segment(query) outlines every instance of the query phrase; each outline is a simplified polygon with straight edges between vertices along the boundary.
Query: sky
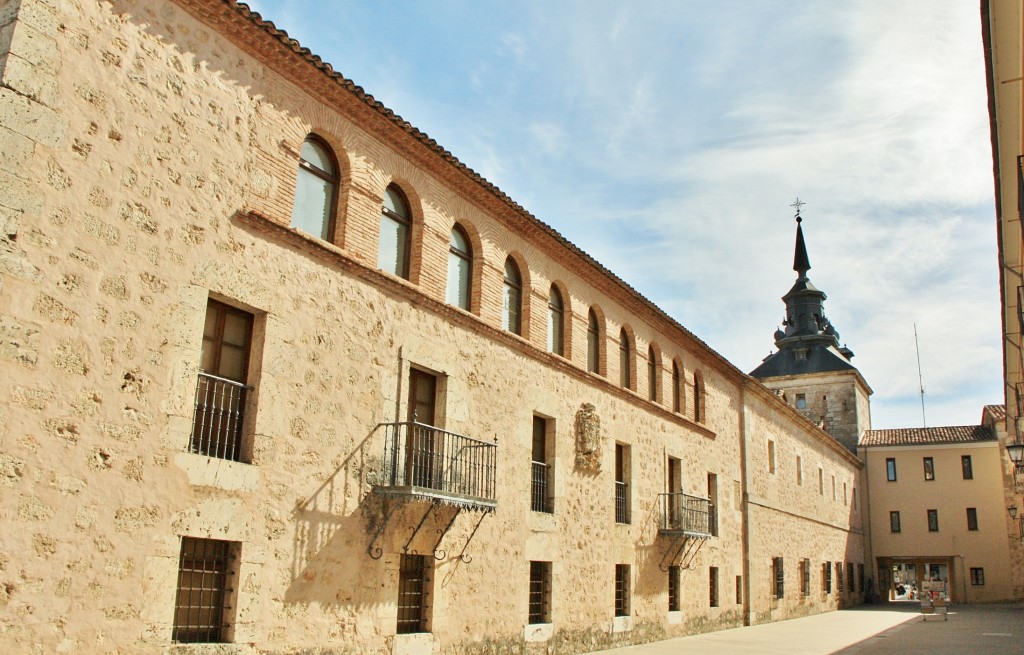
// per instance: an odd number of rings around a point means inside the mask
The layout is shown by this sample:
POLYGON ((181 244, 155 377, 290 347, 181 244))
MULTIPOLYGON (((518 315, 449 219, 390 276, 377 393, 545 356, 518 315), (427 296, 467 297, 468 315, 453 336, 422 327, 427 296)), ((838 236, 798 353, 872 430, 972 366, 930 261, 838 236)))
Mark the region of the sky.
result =
POLYGON ((881 428, 977 424, 983 405, 1003 403, 995 206, 979 7, 975 0, 854 0, 798 3, 791 0, 638 0, 628 3, 606 0, 457 0, 357 2, 353 0, 254 0, 249 5, 597 260, 744 371, 753 370, 774 348, 772 336, 785 314, 781 297, 793 284, 794 200, 800 197, 813 284, 827 293, 826 312, 872 389, 872 427, 881 428), (925 405, 923 421, 915 341, 916 326, 925 405))

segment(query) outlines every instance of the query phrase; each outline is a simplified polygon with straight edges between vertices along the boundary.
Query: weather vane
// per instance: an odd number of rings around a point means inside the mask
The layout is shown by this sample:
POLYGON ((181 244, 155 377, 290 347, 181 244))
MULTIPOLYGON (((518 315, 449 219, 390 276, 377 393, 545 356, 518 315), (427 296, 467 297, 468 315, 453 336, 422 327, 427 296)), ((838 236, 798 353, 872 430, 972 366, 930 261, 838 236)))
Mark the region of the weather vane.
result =
POLYGON ((795 208, 796 212, 795 217, 798 223, 803 222, 800 213, 801 209, 806 203, 800 201, 798 197, 797 197, 794 203, 793 202, 790 206, 795 208))

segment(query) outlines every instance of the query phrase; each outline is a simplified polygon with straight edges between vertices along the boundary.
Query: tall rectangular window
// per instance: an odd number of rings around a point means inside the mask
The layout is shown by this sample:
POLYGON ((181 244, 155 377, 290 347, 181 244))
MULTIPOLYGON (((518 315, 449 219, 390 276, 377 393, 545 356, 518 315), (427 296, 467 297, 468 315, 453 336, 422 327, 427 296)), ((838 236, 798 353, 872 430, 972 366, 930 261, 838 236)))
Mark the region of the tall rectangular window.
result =
POLYGON ((823 469, 819 467, 818 471, 819 475, 818 474, 819 488, 819 495, 824 495, 824 478, 823 469))
POLYGON ((890 532, 897 533, 901 532, 900 511, 890 511, 890 532))
POLYGON ((427 595, 429 579, 426 556, 402 554, 400 563, 397 610, 397 633, 402 634, 428 632, 427 621, 427 595))
POLYGON ((709 531, 712 536, 718 536, 718 495, 717 474, 712 473, 708 473, 707 479, 708 483, 709 511, 709 531))
POLYGON ((743 595, 742 576, 738 575, 736 577, 736 604, 739 605, 743 603, 743 595))
POLYGON ((784 598, 784 562, 783 557, 773 557, 773 564, 774 598, 779 599, 784 598))
POLYGON ((767 450, 768 472, 771 474, 775 474, 776 465, 775 464, 775 444, 773 440, 768 440, 767 445, 767 450))
POLYGON ((970 582, 972 586, 985 586, 984 573, 984 569, 980 567, 970 567, 970 582))
POLYGON ((832 593, 832 562, 824 562, 822 566, 823 584, 823 588, 826 594, 832 593))
POLYGON ((938 513, 936 509, 928 509, 927 512, 928 530, 931 532, 935 532, 939 530, 938 523, 938 513))
POLYGON ((857 563, 858 592, 864 593, 864 584, 865 572, 863 563, 857 563))
POLYGON ((897 481, 897 475, 896 462, 895 458, 886 458, 886 472, 888 481, 897 481))
POLYGON ((970 455, 963 455, 961 458, 962 469, 962 473, 963 479, 968 480, 973 479, 972 459, 970 455))
POLYGON ((551 604, 551 573, 552 569, 551 562, 539 561, 530 561, 529 597, 529 614, 528 619, 530 624, 545 624, 551 622, 550 608, 551 604))
POLYGON ((718 578, 718 567, 709 567, 709 607, 719 607, 718 578))
POLYGON ((810 583, 811 565, 810 560, 805 558, 801 562, 801 592, 803 596, 810 596, 810 583))
POLYGON ((531 509, 536 512, 553 513, 553 495, 552 474, 553 468, 549 459, 548 444, 549 420, 539 416, 534 416, 532 430, 531 477, 531 509))
POLYGON ((629 455, 629 446, 616 443, 615 448, 615 517, 616 523, 625 524, 630 523, 630 504, 629 481, 630 468, 629 455))
POLYGON ((625 564, 617 564, 615 567, 615 601, 614 608, 615 616, 628 616, 630 612, 630 566, 625 564))
POLYGON ((680 611, 681 607, 680 596, 680 567, 677 565, 668 566, 668 611, 673 612, 680 611))
POLYGON ((855 583, 855 567, 853 562, 848 562, 846 566, 847 568, 847 581, 850 593, 856 592, 855 583))
POLYGON ((836 574, 837 592, 841 594, 844 590, 843 563, 841 562, 836 562, 836 574))
POLYGON ((970 531, 978 531, 978 525, 977 508, 966 508, 967 524, 967 529, 970 531))
POLYGON ((802 460, 801 456, 796 456, 796 481, 798 486, 802 486, 803 479, 802 472, 802 460))
POLYGON ((851 501, 852 509, 856 510, 858 509, 857 492, 857 488, 855 485, 852 489, 852 496, 851 501))
POLYGON ((180 554, 172 640, 179 643, 218 643, 227 642, 231 619, 229 615, 231 589, 234 585, 235 571, 232 564, 237 561, 239 544, 235 542, 187 537, 182 537, 180 554))
POLYGON ((193 426, 189 448, 191 452, 232 461, 244 461, 242 439, 247 397, 250 388, 247 383, 254 315, 213 300, 208 300, 203 334, 200 367, 197 383, 193 426))
POLYGON ((935 476, 934 463, 933 457, 923 457, 924 480, 931 481, 935 480, 935 476))

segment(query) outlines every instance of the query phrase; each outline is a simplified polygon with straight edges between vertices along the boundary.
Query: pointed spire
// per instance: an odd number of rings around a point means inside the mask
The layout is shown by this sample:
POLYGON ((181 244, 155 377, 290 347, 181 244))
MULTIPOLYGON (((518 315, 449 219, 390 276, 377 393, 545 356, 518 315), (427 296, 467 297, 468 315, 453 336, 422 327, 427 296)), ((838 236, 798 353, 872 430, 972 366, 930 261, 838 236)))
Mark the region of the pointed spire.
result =
POLYGON ((805 204, 798 199, 790 206, 795 207, 796 211, 795 219, 797 224, 796 240, 793 269, 796 271, 801 279, 805 279, 807 271, 811 268, 801 227, 802 219, 800 212, 801 207, 805 204))

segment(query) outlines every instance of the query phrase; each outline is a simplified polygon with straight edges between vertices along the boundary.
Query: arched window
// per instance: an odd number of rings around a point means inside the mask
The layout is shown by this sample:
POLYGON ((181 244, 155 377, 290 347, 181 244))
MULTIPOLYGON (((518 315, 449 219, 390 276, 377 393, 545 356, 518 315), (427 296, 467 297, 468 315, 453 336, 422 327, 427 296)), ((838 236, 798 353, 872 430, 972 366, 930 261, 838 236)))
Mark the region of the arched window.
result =
POLYGON ((597 315, 592 307, 588 314, 587 353, 587 371, 600 374, 601 340, 601 333, 597 315))
POLYGON ((401 190, 396 185, 391 185, 386 189, 383 203, 378 248, 378 265, 380 269, 406 279, 409 277, 409 260, 411 224, 411 216, 408 204, 401 190))
POLYGON ((513 259, 510 257, 506 259, 504 272, 502 328, 516 334, 521 334, 522 296, 522 278, 518 267, 513 259))
POLYGON ((694 373, 693 403, 694 407, 694 420, 698 422, 704 422, 705 418, 704 402, 705 396, 705 389, 703 377, 700 371, 694 373))
POLYGON ((291 225, 303 231, 325 240, 329 240, 333 226, 334 209, 338 183, 338 168, 333 154, 328 146, 320 139, 314 135, 309 135, 301 147, 299 164, 291 225))
POLYGON ((446 292, 446 302, 466 310, 470 310, 470 286, 472 266, 472 249, 467 235, 461 226, 455 225, 451 232, 449 253, 448 276, 446 292))
POLYGON ((550 290, 548 308, 548 351, 558 355, 564 355, 564 335, 563 331, 564 309, 562 296, 556 286, 552 285, 550 290))
POLYGON ((649 346, 648 357, 648 394, 651 401, 658 401, 659 392, 659 377, 660 363, 657 351, 653 344, 649 346))
POLYGON ((632 356, 630 340, 626 330, 623 328, 620 332, 620 383, 623 388, 632 388, 632 383, 630 366, 632 360, 632 356))
POLYGON ((672 410, 676 413, 682 413, 683 409, 683 379, 682 370, 678 362, 673 361, 672 380, 672 410))

